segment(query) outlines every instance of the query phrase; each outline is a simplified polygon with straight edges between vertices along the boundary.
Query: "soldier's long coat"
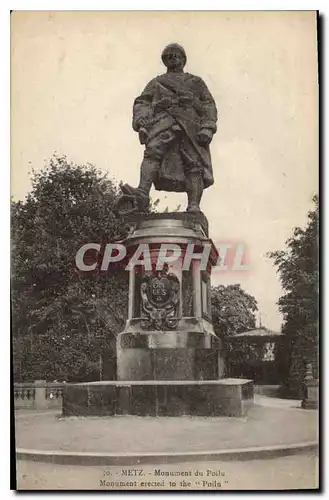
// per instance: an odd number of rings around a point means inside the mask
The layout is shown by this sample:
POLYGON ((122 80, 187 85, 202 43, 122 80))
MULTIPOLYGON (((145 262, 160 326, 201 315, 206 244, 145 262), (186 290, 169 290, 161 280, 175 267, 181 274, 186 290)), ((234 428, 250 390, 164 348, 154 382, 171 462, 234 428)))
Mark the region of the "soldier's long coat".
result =
POLYGON ((185 191, 185 182, 186 162, 195 163, 201 169, 205 188, 213 184, 214 180, 209 147, 202 147, 197 140, 197 134, 203 127, 216 132, 217 112, 216 105, 212 96, 203 80, 198 77, 188 73, 166 73, 151 80, 142 93, 134 102, 133 111, 133 127, 137 132, 142 121, 146 119, 149 124, 147 128, 148 132, 148 142, 167 130, 175 130, 178 126, 188 143, 188 152, 182 156, 181 146, 176 141, 162 159, 158 176, 154 183, 156 189, 168 191, 185 191), (165 107, 161 104, 166 101, 165 107), (168 97, 170 102, 168 106, 168 97))

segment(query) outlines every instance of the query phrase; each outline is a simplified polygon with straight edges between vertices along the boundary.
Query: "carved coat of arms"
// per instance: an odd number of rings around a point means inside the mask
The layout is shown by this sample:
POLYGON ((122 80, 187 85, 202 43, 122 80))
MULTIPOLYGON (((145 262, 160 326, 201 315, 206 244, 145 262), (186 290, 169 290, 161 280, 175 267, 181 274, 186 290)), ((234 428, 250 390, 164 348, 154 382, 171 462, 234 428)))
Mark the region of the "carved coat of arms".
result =
POLYGON ((146 329, 151 329, 153 328, 157 330, 172 329, 176 327, 178 321, 180 284, 177 276, 164 270, 153 274, 144 275, 140 288, 141 300, 141 326, 146 329))

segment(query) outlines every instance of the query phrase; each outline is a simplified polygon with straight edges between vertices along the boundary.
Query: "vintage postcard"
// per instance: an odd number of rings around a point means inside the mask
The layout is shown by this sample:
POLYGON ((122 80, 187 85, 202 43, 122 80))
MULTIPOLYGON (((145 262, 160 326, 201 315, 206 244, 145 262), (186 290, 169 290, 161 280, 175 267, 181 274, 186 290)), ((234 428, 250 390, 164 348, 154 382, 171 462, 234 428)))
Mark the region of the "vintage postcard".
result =
POLYGON ((318 431, 319 358, 318 353, 318 248, 319 78, 318 61, 319 23, 316 11, 13 11, 11 15, 11 136, 12 354, 16 457, 16 490, 182 491, 269 490, 315 490, 319 488, 318 431))

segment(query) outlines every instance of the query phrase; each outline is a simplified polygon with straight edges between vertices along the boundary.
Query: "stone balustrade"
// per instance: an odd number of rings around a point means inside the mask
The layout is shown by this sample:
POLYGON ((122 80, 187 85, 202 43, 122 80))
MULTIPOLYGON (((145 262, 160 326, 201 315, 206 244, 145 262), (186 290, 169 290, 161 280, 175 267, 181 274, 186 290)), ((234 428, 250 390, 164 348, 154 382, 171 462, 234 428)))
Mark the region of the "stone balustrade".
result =
POLYGON ((55 382, 47 382, 42 380, 38 380, 33 383, 14 383, 14 401, 15 409, 48 409, 55 408, 62 409, 62 392, 63 384, 55 382))

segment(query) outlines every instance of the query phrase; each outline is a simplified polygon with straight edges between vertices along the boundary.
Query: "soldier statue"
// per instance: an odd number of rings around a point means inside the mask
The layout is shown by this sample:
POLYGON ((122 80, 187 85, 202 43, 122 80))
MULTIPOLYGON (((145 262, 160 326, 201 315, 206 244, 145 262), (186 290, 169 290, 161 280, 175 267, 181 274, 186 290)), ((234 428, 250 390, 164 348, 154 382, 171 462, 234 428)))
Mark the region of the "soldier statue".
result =
POLYGON ((153 183, 156 190, 162 190, 172 192, 186 192, 188 199, 187 212, 200 212, 200 202, 204 189, 214 183, 209 146, 217 127, 217 111, 215 102, 206 85, 201 78, 183 71, 187 59, 185 51, 180 45, 173 43, 165 48, 162 53, 162 60, 167 69, 166 73, 156 77, 149 82, 140 96, 135 99, 133 107, 133 128, 139 135, 140 143, 146 146, 141 167, 139 187, 134 188, 126 184, 120 186, 123 194, 138 200, 140 210, 147 210, 149 203, 149 193, 153 183))

